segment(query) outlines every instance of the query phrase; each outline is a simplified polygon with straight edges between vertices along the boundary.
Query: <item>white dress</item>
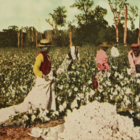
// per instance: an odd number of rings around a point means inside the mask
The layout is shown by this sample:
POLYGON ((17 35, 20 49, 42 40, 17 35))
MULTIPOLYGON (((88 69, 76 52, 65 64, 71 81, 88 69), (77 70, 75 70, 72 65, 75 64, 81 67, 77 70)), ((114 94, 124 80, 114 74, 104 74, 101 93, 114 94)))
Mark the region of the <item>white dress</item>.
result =
POLYGON ((71 46, 70 49, 71 57, 73 58, 70 58, 68 54, 66 56, 64 60, 58 69, 56 73, 59 74, 66 72, 67 72, 68 67, 72 61, 73 60, 78 60, 79 62, 80 59, 79 48, 75 47, 76 46, 71 46), (76 48, 78 52, 77 56, 76 54, 76 48))
POLYGON ((115 58, 115 57, 119 57, 120 56, 119 52, 117 48, 113 46, 111 49, 111 56, 115 58))

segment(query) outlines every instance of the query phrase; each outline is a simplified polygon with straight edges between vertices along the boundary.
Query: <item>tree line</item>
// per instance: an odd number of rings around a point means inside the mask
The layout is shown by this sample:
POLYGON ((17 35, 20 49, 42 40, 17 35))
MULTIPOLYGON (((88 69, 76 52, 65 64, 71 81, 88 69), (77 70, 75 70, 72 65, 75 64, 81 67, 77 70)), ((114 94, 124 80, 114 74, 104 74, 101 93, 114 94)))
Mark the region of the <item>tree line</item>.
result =
POLYGON ((46 19, 47 24, 48 22, 52 27, 54 34, 53 38, 55 45, 61 46, 65 46, 69 45, 69 42, 68 35, 71 30, 72 34, 73 44, 78 45, 89 44, 93 44, 97 45, 103 42, 103 41, 107 41, 109 43, 113 43, 115 42, 122 43, 125 45, 139 42, 138 36, 139 28, 135 29, 134 20, 135 22, 137 15, 138 17, 138 7, 136 6, 132 6, 126 1, 128 0, 108 0, 108 3, 110 7, 110 9, 114 17, 114 25, 110 26, 109 26, 108 22, 104 18, 108 11, 100 6, 96 6, 93 10, 94 1, 92 0, 76 0, 76 2, 72 5, 69 6, 72 8, 76 8, 81 11, 81 13, 77 15, 75 15, 75 20, 77 24, 77 27, 73 25, 73 21, 67 22, 66 21, 67 15, 67 11, 65 7, 64 6, 60 7, 60 6, 53 10, 53 13, 48 14, 52 17, 48 19, 46 19), (65 30, 59 30, 59 27, 63 27, 67 24, 69 29, 65 30), (127 23, 128 19, 131 23, 131 29, 127 28, 127 23))

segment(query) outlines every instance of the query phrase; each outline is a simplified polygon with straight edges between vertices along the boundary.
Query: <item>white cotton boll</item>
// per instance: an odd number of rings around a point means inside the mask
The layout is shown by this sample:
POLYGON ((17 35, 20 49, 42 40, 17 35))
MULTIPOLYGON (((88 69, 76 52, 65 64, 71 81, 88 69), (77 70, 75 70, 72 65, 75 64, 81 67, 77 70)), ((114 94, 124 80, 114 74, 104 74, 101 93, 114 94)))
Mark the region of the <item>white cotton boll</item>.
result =
POLYGON ((23 118, 24 121, 27 121, 29 119, 27 115, 24 115, 23 118))
POLYGON ((124 82, 120 82, 121 86, 124 86, 126 84, 124 82))
POLYGON ((45 116, 44 115, 43 112, 40 112, 37 117, 41 119, 45 116))
POLYGON ((41 133, 42 133, 42 129, 37 127, 38 128, 32 128, 31 134, 28 135, 30 135, 37 138, 40 137, 41 133))
POLYGON ((91 97, 95 95, 95 91, 91 89, 90 94, 89 92, 89 97, 91 97))
POLYGON ((95 100, 100 101, 101 99, 101 97, 95 97, 95 100))
POLYGON ((90 80, 89 79, 88 84, 92 84, 92 81, 90 80))
POLYGON ((121 89, 119 93, 120 95, 124 95, 124 91, 121 89))
POLYGON ((76 81, 76 78, 70 78, 74 81, 76 81))
POLYGON ((76 107, 78 107, 77 100, 74 100, 71 105, 71 107, 72 109, 76 107))
POLYGON ((87 91, 86 90, 86 86, 84 84, 83 88, 83 92, 87 91))
POLYGON ((103 77, 98 77, 97 79, 100 84, 103 80, 103 77))
POLYGON ((109 81, 108 81, 105 83, 109 86, 111 86, 111 82, 109 81))
POLYGON ((72 65, 72 69, 75 69, 75 67, 76 66, 72 65))
POLYGON ((28 111, 29 114, 32 114, 33 112, 34 111, 30 108, 28 111))
POLYGON ((112 86, 110 90, 111 92, 112 94, 114 90, 114 89, 112 86))
POLYGON ((61 97, 59 95, 57 98, 58 101, 61 101, 61 97))
POLYGON ((33 113, 36 114, 37 112, 37 110, 33 110, 33 113))
POLYGON ((31 116, 31 121, 33 122, 36 118, 36 116, 34 115, 31 116))
MULTIPOLYGON (((79 98, 82 99, 84 98, 84 94, 78 94, 79 98)), ((77 99, 78 99, 78 98, 77 97, 77 99)))
POLYGON ((119 78, 122 79, 124 78, 124 76, 120 74, 119 73, 119 78))
POLYGON ((135 100, 136 103, 139 102, 139 96, 137 96, 136 95, 135 100))
POLYGON ((123 79, 126 81, 128 81, 128 78, 126 77, 123 79))
POLYGON ((132 70, 127 68, 127 74, 130 75, 132 74, 132 70))
POLYGON ((112 66, 112 68, 116 70, 117 68, 118 67, 112 66))
POLYGON ((112 75, 111 74, 110 72, 107 72, 107 76, 108 78, 112 75))
POLYGON ((127 88, 125 92, 127 95, 131 94, 132 92, 130 88, 127 88))
POLYGON ((72 94, 72 92, 71 91, 67 94, 69 94, 69 98, 72 94))
POLYGON ((100 93, 104 91, 103 89, 99 89, 98 87, 98 90, 100 93))
POLYGON ((115 96, 119 95, 117 94, 119 93, 115 90, 112 94, 115 96))
POLYGON ((140 102, 136 102, 138 103, 136 104, 139 109, 140 107, 140 102))
POLYGON ((125 95, 123 100, 126 101, 128 100, 127 96, 125 95))
POLYGON ((74 91, 78 91, 78 88, 76 87, 75 86, 74 91))
POLYGON ((113 100, 114 98, 114 96, 112 95, 110 95, 110 99, 113 100))
POLYGON ((65 101, 62 106, 63 106, 64 110, 67 106, 67 105, 66 101, 65 101))
POLYGON ((125 103, 128 107, 129 104, 131 104, 130 100, 126 100, 125 103))
POLYGON ((81 73, 78 71, 76 71, 76 74, 79 75, 81 73))
POLYGON ((137 83, 140 84, 140 79, 139 80, 138 78, 137 83))
POLYGON ((136 73, 136 77, 140 77, 140 73, 136 73))
POLYGON ((115 77, 119 76, 119 73, 117 72, 116 71, 114 75, 115 77))
POLYGON ((51 119, 46 116, 44 116, 45 123, 47 121, 51 121, 49 120, 51 119))
POLYGON ((63 89, 63 85, 62 85, 58 87, 61 91, 63 89))
POLYGON ((64 111, 64 108, 61 104, 59 107, 59 111, 62 112, 64 111))
POLYGON ((135 116, 139 119, 140 119, 140 113, 135 116))
POLYGON ((80 100, 79 101, 82 99, 78 96, 77 95, 76 100, 80 100))
POLYGON ((58 111, 54 111, 52 114, 52 116, 56 116, 55 115, 59 116, 59 112, 58 111))
POLYGON ((45 114, 49 113, 50 112, 46 109, 42 112, 45 114))

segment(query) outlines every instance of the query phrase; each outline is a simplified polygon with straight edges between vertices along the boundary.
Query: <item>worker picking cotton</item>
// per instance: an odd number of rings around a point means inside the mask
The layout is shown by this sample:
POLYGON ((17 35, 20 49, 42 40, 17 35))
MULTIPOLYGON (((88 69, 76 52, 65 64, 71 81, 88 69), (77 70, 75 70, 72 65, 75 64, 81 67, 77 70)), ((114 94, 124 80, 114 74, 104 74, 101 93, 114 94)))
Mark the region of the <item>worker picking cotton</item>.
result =
POLYGON ((70 41, 70 50, 68 54, 66 56, 64 60, 60 66, 57 71, 57 74, 59 74, 63 73, 67 71, 69 66, 72 65, 73 61, 74 62, 80 61, 80 56, 79 49, 80 51, 79 46, 73 46, 72 43, 72 38, 71 31, 69 35, 70 41))
POLYGON ((55 95, 53 88, 54 88, 54 80, 53 73, 51 65, 52 65, 51 62, 50 57, 48 54, 51 46, 52 46, 50 41, 46 40, 47 39, 43 39, 39 42, 41 43, 37 46, 40 48, 40 52, 38 54, 36 58, 36 61, 33 70, 37 78, 36 81, 35 85, 31 91, 27 96, 24 101, 21 105, 15 106, 15 110, 19 112, 21 112, 21 107, 24 106, 24 108, 23 110, 25 111, 27 104, 30 103, 34 109, 39 107, 40 106, 44 109, 52 110, 56 110, 55 95))
POLYGON ((97 79, 96 76, 99 70, 100 71, 110 70, 110 67, 108 63, 108 57, 106 53, 107 49, 110 47, 106 42, 102 42, 104 43, 100 45, 101 49, 98 51, 95 59, 97 66, 96 72, 94 78, 94 89, 97 89, 98 85, 97 79))
POLYGON ((10 116, 12 116, 16 115, 15 112, 24 113, 24 112, 28 112, 31 107, 34 110, 38 108, 40 108, 50 110, 56 110, 55 96, 54 89, 54 83, 55 81, 53 77, 53 73, 51 65, 52 65, 51 62, 49 55, 48 55, 50 47, 52 46, 51 43, 52 42, 47 41, 49 40, 43 39, 39 42, 41 43, 37 46, 40 48, 40 52, 38 54, 36 58, 36 61, 33 70, 37 78, 34 86, 22 103, 6 108, 0 109, 0 123, 2 123, 8 120, 10 116))
POLYGON ((116 43, 111 49, 111 56, 115 58, 120 56, 118 48, 117 49, 118 45, 116 43))
POLYGON ((128 58, 131 70, 132 70, 132 74, 135 75, 137 74, 135 73, 140 73, 140 56, 139 45, 137 44, 132 44, 131 47, 132 50, 128 53, 128 58))

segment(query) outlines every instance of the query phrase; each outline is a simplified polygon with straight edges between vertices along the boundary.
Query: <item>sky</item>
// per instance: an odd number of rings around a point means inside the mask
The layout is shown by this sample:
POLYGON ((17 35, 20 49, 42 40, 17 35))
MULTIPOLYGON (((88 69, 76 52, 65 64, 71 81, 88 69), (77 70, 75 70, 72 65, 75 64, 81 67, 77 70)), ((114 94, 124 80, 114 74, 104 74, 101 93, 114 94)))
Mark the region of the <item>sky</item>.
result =
MULTIPOLYGON (((77 0, 0 0, 0 31, 2 31, 4 29, 8 29, 9 26, 15 25, 19 27, 19 28, 29 26, 33 26, 39 31, 43 32, 45 30, 49 30, 53 28, 44 20, 50 18, 49 13, 53 13, 53 10, 57 8, 59 6, 65 6, 67 11, 67 21, 71 21, 72 22, 74 18, 74 16, 80 13, 80 11, 75 8, 70 8, 70 4, 71 6, 77 0)), ((94 6, 92 7, 93 11, 95 7, 99 5, 100 6, 106 9, 107 9, 108 12, 105 18, 108 22, 110 26, 111 25, 113 24, 113 14, 110 9, 108 2, 108 0, 94 0, 94 6)), ((128 0, 128 1, 131 5, 135 5, 138 7, 140 7, 140 0, 128 0)), ((138 28, 139 24, 139 18, 137 17, 136 21, 133 23, 135 23, 135 27, 138 28)), ((130 24, 128 21, 128 26, 130 29, 130 24)))

